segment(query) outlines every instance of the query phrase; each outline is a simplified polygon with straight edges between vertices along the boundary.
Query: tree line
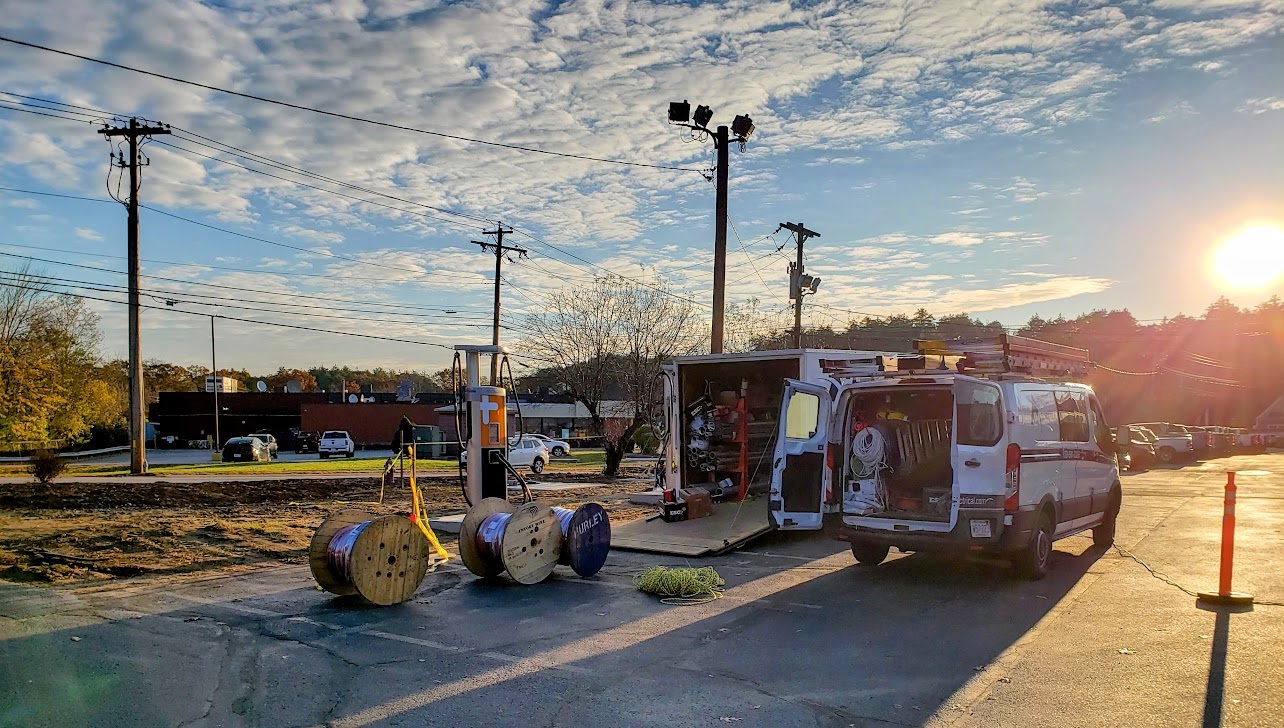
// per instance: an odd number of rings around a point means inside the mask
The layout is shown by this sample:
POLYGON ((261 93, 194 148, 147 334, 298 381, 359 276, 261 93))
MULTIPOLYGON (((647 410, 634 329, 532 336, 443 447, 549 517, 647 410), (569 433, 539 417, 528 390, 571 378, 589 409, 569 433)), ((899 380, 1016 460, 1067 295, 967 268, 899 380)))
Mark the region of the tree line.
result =
MULTIPOLYGON (((1275 296, 1255 307, 1241 309, 1222 297, 1197 317, 1179 316, 1143 323, 1126 310, 1096 310, 1073 318, 1033 316, 1013 333, 1087 349, 1099 367, 1090 378, 1114 421, 1165 420, 1245 426, 1284 390, 1284 302, 1275 296)), ((517 385, 520 390, 552 389, 586 406, 595 432, 606 439, 608 473, 613 473, 633 439, 653 418, 660 395, 659 364, 675 356, 709 351, 708 326, 690 299, 674 293, 661 277, 645 280, 607 276, 550 294, 542 312, 527 317, 528 336, 517 345, 550 363, 525 370, 517 385)), ((100 361, 98 317, 80 301, 46 291, 39 277, 26 268, 0 276, 0 445, 56 441, 65 446, 123 441, 128 407, 128 375, 125 361, 100 361)), ((846 327, 822 326, 803 330, 804 347, 911 352, 919 339, 960 340, 1002 333, 1006 327, 961 313, 936 316, 921 308, 912 314, 853 318, 846 327)), ((427 372, 314 366, 260 373, 228 368, 217 372, 251 387, 260 379, 276 390, 297 379, 303 391, 391 391, 408 379, 419 392, 450 390, 450 369, 427 372)), ((741 351, 792 348, 792 331, 770 323, 753 300, 728 308, 726 350, 741 351)), ((145 397, 154 402, 161 391, 202 391, 209 368, 152 360, 144 365, 145 397)))

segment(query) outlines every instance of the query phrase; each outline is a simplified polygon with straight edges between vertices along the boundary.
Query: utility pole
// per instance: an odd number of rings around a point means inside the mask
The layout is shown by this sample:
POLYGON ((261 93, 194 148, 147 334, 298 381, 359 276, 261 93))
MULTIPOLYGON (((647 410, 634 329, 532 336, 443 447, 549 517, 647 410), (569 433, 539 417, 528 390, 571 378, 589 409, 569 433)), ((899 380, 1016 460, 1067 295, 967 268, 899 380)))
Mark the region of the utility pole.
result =
POLYGON ((711 335, 711 354, 723 353, 724 335, 726 259, 727 255, 728 195, 728 168, 729 130, 727 126, 718 126, 713 136, 716 154, 715 251, 714 255, 713 296, 713 305, 711 335))
MULTIPOLYGON (((502 264, 506 254, 512 252, 518 253, 519 257, 526 257, 528 251, 522 248, 503 245, 503 235, 514 232, 511 228, 507 229, 501 223, 497 223, 496 231, 483 231, 483 235, 496 235, 496 243, 491 243, 479 241, 469 241, 473 244, 479 245, 483 251, 494 249, 496 259, 494 289, 492 345, 499 346, 500 328, 501 295, 500 291, 502 264)), ((499 372, 499 355, 492 355, 491 367, 491 386, 498 386, 499 372)))
POLYGON ((220 434, 220 410, 218 396, 219 385, 221 381, 217 373, 215 334, 215 316, 210 315, 211 333, 211 347, 213 383, 214 421, 214 433, 215 437, 214 448, 221 450, 222 446, 220 434))
POLYGON ((803 256, 805 240, 810 237, 820 237, 819 233, 807 229, 803 223, 784 222, 779 225, 778 230, 786 229, 795 233, 797 241, 796 262, 790 266, 790 298, 795 302, 794 348, 802 349, 802 330, 801 317, 803 296, 809 293, 815 293, 821 279, 804 275, 804 267, 803 256))
POLYGON ((113 162, 129 169, 130 192, 127 203, 129 276, 128 287, 129 335, 130 422, 131 474, 136 475, 146 474, 145 406, 143 391, 143 369, 140 330, 140 268, 138 199, 141 180, 139 138, 171 133, 167 126, 152 126, 140 124, 137 118, 131 118, 126 127, 107 127, 98 131, 107 138, 126 137, 129 148, 127 164, 123 159, 113 162))
POLYGON ((712 137, 716 152, 715 252, 714 258, 713 299, 710 351, 715 354, 723 352, 724 338, 725 298, 726 238, 728 222, 728 156, 730 141, 737 141, 743 153, 749 137, 754 133, 755 125, 748 115, 736 115, 730 127, 718 126, 711 132, 708 127, 714 112, 707 105, 698 105, 693 114, 688 101, 669 103, 668 123, 696 131, 704 138, 712 137))

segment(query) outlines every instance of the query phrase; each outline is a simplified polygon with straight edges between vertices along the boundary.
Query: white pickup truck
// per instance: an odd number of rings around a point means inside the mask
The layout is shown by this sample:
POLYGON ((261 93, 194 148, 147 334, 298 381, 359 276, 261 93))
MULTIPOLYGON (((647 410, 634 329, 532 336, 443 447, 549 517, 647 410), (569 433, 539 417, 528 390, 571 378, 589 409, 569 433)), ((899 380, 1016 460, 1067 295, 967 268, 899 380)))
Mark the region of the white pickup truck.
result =
POLYGON ((324 459, 334 456, 354 457, 355 451, 355 444, 346 431, 324 431, 318 447, 319 458, 324 459))

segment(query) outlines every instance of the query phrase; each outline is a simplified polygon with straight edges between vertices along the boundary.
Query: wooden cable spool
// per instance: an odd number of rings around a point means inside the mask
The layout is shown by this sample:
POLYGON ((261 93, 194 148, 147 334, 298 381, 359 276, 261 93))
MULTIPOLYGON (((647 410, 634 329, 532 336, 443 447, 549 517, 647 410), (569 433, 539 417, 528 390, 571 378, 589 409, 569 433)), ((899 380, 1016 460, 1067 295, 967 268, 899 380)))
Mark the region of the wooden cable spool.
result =
POLYGON ((393 515, 379 517, 361 510, 349 509, 334 514, 325 520, 314 534, 309 547, 309 562, 314 579, 326 591, 340 595, 358 594, 372 603, 384 606, 405 602, 411 598, 422 582, 429 567, 430 545, 418 526, 407 518, 393 515))
POLYGON ((482 578, 493 578, 506 571, 514 581, 523 584, 534 584, 546 579, 559 561, 562 545, 561 527, 557 517, 549 506, 534 501, 515 506, 500 498, 486 498, 469 510, 462 524, 459 539, 461 559, 471 572, 482 578))

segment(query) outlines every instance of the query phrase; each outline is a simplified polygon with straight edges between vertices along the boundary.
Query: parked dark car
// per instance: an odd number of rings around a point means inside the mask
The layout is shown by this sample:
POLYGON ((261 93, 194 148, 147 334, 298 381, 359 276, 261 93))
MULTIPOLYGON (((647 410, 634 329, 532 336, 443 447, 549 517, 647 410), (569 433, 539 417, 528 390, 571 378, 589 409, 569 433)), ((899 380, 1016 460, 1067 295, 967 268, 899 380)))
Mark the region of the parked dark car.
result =
POLYGON ((1157 459, 1157 455, 1153 444, 1141 435, 1141 433, 1134 430, 1131 435, 1128 451, 1131 460, 1126 470, 1133 472, 1147 470, 1153 466, 1157 459))
POLYGON ((228 440, 223 449, 221 458, 225 462, 233 462, 237 461, 248 462, 270 461, 270 455, 267 445, 257 438, 251 437, 236 437, 228 440))
POLYGON ((1159 460, 1156 448, 1157 438, 1152 432, 1145 428, 1137 426, 1131 426, 1130 444, 1129 450, 1132 457, 1131 470, 1136 471, 1149 469, 1159 460))
POLYGON ((299 453, 317 453, 320 440, 320 436, 318 432, 310 431, 298 432, 294 437, 294 452, 299 453))

